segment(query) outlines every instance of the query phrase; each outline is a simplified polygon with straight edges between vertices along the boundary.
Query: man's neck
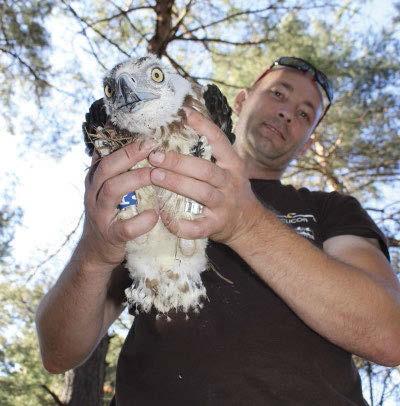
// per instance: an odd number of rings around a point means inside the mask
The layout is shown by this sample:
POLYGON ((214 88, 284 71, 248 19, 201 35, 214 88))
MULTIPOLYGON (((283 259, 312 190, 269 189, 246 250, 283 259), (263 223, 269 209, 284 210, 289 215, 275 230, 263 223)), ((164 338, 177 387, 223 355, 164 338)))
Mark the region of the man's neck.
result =
POLYGON ((276 180, 280 180, 282 176, 284 171, 287 168, 280 169, 269 167, 260 163, 250 156, 247 155, 243 149, 234 146, 236 151, 243 160, 245 164, 245 168, 246 174, 248 179, 255 179, 276 180))
POLYGON ((255 179, 276 180, 280 180, 281 176, 282 176, 283 172, 282 170, 277 170, 266 167, 255 162, 251 160, 247 160, 245 163, 246 171, 248 179, 255 179))

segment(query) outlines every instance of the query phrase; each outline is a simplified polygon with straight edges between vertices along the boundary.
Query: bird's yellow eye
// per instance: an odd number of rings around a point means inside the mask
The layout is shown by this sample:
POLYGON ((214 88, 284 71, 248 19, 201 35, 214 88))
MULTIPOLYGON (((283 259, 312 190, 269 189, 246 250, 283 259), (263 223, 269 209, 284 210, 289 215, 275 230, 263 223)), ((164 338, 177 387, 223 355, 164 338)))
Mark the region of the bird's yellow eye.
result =
POLYGON ((104 92, 107 98, 111 98, 113 95, 113 91, 109 85, 107 83, 104 87, 104 92))
POLYGON ((164 74, 161 69, 157 68, 153 68, 151 72, 151 76, 152 80, 153 80, 158 83, 162 82, 164 79, 164 74))

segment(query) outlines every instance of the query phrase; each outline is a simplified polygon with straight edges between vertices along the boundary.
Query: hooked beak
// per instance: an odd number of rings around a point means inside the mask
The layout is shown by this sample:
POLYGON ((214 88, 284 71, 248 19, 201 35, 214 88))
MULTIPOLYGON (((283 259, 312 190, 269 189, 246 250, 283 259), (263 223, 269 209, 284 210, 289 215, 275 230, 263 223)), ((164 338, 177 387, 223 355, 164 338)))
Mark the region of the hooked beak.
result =
POLYGON ((117 110, 126 106, 131 106, 131 111, 139 101, 147 101, 159 98, 159 96, 147 91, 142 91, 138 89, 135 80, 127 74, 123 73, 118 77, 117 82, 117 93, 116 104, 117 110))

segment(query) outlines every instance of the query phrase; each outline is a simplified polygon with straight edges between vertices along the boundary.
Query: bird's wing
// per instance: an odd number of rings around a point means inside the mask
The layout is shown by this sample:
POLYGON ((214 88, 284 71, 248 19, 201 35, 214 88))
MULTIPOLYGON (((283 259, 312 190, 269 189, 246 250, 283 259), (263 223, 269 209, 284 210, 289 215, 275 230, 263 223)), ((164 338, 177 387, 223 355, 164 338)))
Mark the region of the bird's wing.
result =
POLYGON ((90 137, 90 134, 95 134, 98 127, 104 127, 107 120, 107 116, 104 103, 103 98, 94 101, 85 116, 85 121, 82 125, 82 129, 86 146, 86 151, 90 157, 92 156, 94 149, 94 145, 90 137))
POLYGON ((215 124, 225 133, 232 145, 235 140, 235 135, 232 131, 232 110, 228 103, 227 99, 216 85, 212 84, 206 86, 203 95, 206 107, 208 111, 210 116, 215 124))

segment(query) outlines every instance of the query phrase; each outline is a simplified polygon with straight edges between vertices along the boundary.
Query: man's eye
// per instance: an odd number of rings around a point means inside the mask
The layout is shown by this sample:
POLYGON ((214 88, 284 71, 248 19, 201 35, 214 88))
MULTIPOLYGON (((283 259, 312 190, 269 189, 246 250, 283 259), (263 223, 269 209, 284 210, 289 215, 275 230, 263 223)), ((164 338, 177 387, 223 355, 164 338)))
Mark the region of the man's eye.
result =
POLYGON ((304 111, 300 111, 300 116, 305 119, 309 119, 309 115, 305 112, 304 111))
POLYGON ((275 96, 280 97, 282 96, 282 93, 278 91, 274 91, 275 96))

